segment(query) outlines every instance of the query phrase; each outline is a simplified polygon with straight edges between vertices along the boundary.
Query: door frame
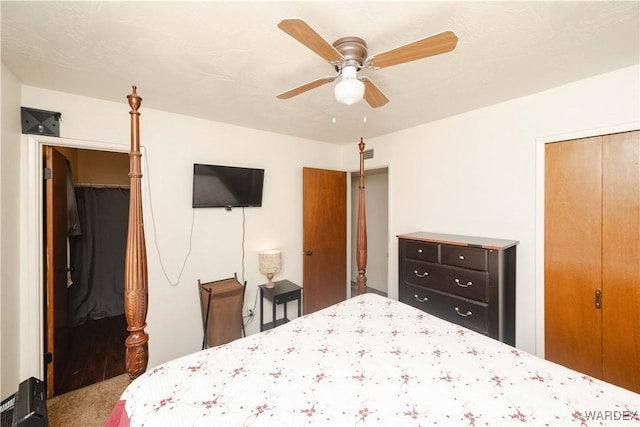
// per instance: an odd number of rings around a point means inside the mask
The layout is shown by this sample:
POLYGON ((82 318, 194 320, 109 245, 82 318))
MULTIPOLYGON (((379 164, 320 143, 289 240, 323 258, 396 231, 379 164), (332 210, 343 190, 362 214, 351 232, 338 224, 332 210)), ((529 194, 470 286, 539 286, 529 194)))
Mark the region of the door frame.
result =
POLYGON ((544 202, 545 196, 545 144, 617 133, 640 130, 640 121, 636 121, 612 126, 593 128, 546 136, 536 138, 535 143, 536 156, 535 201, 535 238, 534 269, 535 299, 534 303, 535 323, 534 327, 535 333, 534 342, 536 355, 545 358, 545 324, 544 319, 545 315, 544 258, 544 238, 545 206, 544 202))
MULTIPOLYGON (((108 142, 52 137, 41 135, 27 135, 21 154, 21 162, 26 168, 20 183, 21 201, 20 211, 23 219, 20 223, 20 237, 23 244, 20 249, 20 300, 19 304, 20 322, 19 330, 20 344, 20 378, 32 377, 43 378, 46 371, 44 367, 44 357, 46 350, 44 346, 44 323, 45 309, 44 302, 45 270, 43 212, 44 204, 43 199, 44 189, 42 151, 45 145, 60 147, 129 153, 130 145, 108 142)), ((143 175, 145 168, 143 163, 143 175)))

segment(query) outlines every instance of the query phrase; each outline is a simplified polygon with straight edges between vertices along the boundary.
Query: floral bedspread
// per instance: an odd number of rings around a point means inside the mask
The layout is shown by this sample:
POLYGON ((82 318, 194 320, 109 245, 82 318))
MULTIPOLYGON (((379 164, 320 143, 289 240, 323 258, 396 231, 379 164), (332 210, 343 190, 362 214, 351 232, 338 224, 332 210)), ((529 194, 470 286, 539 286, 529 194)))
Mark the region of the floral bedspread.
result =
POLYGON ((174 360, 150 370, 130 384, 122 396, 131 426, 237 426, 368 425, 391 426, 449 425, 464 426, 508 425, 561 426, 636 425, 640 422, 640 395, 562 367, 461 327, 436 318, 402 303, 368 293, 293 321, 274 329, 174 360))

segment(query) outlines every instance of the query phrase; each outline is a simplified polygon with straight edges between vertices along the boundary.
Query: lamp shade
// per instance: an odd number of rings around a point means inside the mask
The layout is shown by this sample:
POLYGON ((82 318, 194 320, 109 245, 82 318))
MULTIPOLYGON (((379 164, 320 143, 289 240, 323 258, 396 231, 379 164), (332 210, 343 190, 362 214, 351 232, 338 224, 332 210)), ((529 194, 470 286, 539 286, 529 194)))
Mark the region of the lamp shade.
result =
POLYGON ((279 272, 281 267, 281 251, 278 249, 270 249, 270 250, 259 251, 259 265, 260 273, 265 274, 274 274, 279 272))
POLYGON ((361 100, 364 94, 364 84, 356 77, 357 71, 355 66, 344 66, 342 72, 342 80, 336 84, 334 88, 334 95, 337 101, 343 104, 351 105, 361 100))

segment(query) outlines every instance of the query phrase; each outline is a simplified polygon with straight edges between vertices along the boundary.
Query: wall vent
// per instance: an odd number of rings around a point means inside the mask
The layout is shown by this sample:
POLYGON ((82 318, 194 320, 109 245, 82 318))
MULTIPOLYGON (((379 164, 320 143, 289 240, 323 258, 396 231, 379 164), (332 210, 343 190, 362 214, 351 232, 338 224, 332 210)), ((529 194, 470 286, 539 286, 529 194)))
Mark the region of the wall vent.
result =
POLYGON ((22 134, 36 134, 59 137, 60 133, 60 128, 59 124, 61 119, 61 113, 24 107, 21 108, 22 134))
POLYGON ((363 158, 366 160, 367 159, 372 159, 374 156, 374 149, 372 148, 370 149, 364 150, 363 154, 363 158))

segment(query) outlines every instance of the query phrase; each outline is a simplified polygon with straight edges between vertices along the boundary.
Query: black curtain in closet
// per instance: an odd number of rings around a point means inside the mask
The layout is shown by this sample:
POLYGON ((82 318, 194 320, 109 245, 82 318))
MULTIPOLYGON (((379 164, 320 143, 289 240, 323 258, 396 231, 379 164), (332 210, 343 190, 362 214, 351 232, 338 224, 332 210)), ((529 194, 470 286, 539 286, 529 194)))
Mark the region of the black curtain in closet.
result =
POLYGON ((124 314, 124 272, 129 200, 129 189, 119 188, 77 187, 75 191, 81 234, 70 237, 71 283, 68 288, 69 328, 80 325, 91 319, 97 319, 124 314))

